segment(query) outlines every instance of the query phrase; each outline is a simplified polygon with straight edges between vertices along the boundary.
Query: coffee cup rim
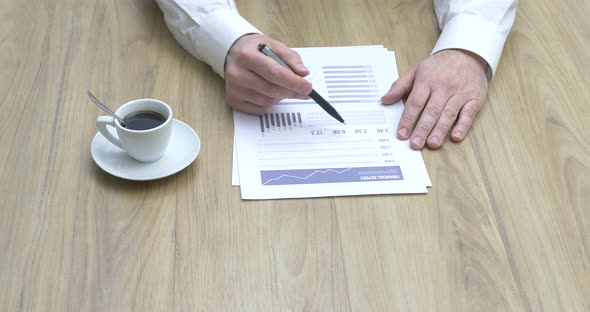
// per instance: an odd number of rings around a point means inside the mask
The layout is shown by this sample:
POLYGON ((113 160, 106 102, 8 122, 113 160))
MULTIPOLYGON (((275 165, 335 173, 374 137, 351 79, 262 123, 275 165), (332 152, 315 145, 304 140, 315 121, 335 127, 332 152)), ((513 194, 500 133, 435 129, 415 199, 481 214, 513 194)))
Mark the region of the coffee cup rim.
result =
POLYGON ((114 118, 115 125, 118 129, 132 133, 147 133, 152 132, 164 127, 168 124, 172 122, 173 116, 173 112, 170 106, 166 103, 160 100, 152 98, 144 98, 140 99, 137 99, 129 101, 123 104, 117 109, 116 114, 124 118, 131 113, 138 110, 131 110, 125 114, 119 115, 123 112, 121 110, 128 106, 132 105, 137 102, 144 102, 146 101, 155 102, 159 104, 162 104, 166 111, 167 115, 165 122, 160 125, 156 127, 144 130, 137 130, 131 129, 121 126, 121 125, 118 119, 114 118))

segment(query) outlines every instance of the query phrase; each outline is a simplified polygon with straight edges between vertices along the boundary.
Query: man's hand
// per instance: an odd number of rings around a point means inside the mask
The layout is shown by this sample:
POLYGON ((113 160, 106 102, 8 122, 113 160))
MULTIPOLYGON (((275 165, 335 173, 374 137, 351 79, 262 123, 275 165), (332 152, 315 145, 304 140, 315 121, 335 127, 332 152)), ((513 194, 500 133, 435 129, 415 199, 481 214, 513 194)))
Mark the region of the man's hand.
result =
POLYGON ((445 140, 452 126, 451 140, 458 142, 464 139, 475 117, 482 107, 485 101, 488 84, 485 72, 487 64, 481 57, 468 51, 460 50, 443 50, 427 58, 412 68, 392 85, 391 90, 381 98, 384 104, 393 104, 409 93, 398 128, 398 138, 405 140, 411 137, 410 144, 413 149, 422 149, 426 143, 428 147, 435 149, 441 147, 445 140))
POLYGON ((303 64, 299 55, 284 44, 280 42, 259 34, 253 34, 244 36, 237 40, 230 49, 226 58, 225 73, 226 102, 236 110, 252 114, 261 115, 271 106, 286 98, 308 99, 307 95, 313 90, 311 84, 303 78, 309 74, 308 70, 303 64), (258 50, 258 43, 265 43, 286 63, 296 72, 285 68, 275 61, 258 50))

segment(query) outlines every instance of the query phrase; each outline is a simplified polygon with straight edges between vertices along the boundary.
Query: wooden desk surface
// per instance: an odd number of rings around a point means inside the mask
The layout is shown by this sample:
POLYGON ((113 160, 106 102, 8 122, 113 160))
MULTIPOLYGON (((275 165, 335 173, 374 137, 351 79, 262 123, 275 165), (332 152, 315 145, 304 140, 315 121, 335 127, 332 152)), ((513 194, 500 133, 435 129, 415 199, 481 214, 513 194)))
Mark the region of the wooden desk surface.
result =
MULTIPOLYGON (((231 111, 224 103, 224 82, 205 65, 191 58, 171 37, 154 0, 109 1, 2 1, 0 16, 0 311, 507 311, 590 311, 590 5, 588 1, 523 1, 486 104, 468 138, 461 144, 448 143, 440 150, 422 152, 434 185, 427 195, 373 196, 271 201, 241 201, 238 188, 230 187, 233 127, 231 111), (99 110, 85 95, 87 88, 113 107, 135 98, 154 97, 170 103, 178 117, 199 132, 204 147, 196 162, 176 176, 142 184, 115 178, 99 169, 91 159, 90 146, 99 110)), ((430 1, 352 0, 238 0, 242 14, 266 33, 294 46, 320 46, 382 44, 396 52, 401 72, 428 54, 439 34, 430 1)))

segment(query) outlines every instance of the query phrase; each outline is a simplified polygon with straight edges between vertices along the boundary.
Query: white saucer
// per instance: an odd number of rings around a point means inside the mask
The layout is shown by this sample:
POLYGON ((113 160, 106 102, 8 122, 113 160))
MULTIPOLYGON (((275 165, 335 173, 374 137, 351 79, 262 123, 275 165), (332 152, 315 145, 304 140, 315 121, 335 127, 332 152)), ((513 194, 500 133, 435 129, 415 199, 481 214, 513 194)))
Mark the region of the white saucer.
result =
POLYGON ((129 180, 142 181, 153 180, 167 177, 180 171, 192 163, 198 155, 200 150, 200 139, 194 130, 186 124, 174 118, 172 126, 172 132, 170 141, 166 151, 162 158, 154 162, 148 163, 139 162, 129 156, 126 151, 120 149, 112 144, 99 132, 95 136, 91 145, 91 153, 94 160, 99 167, 110 174, 117 177, 129 180))

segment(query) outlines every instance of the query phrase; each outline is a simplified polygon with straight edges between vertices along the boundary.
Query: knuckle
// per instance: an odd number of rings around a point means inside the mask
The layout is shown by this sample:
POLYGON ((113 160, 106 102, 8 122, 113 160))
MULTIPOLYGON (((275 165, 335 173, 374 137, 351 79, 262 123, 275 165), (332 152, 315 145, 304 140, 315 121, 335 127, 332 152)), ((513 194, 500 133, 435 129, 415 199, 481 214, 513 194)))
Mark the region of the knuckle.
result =
POLYGON ((408 116, 409 115, 405 116, 401 116, 403 117, 400 119, 400 124, 406 126, 413 126, 414 122, 415 122, 415 118, 412 116, 408 116))
POLYGON ((443 110, 442 113, 442 117, 443 117, 450 120, 454 120, 457 118, 458 114, 458 110, 450 106, 446 106, 443 110))
POLYGON ((235 56, 236 60, 241 63, 244 62, 250 61, 252 57, 252 53, 249 48, 245 45, 241 45, 237 50, 235 56))
POLYGON ((465 117, 469 117, 471 120, 478 112, 479 111, 471 106, 464 106, 461 111, 461 114, 465 116, 465 117))
POLYGON ((297 62, 301 59, 299 54, 295 51, 291 49, 287 49, 286 52, 286 58, 293 62, 297 62))
POLYGON ((423 108, 425 101, 422 97, 417 96, 413 96, 409 98, 408 97, 407 105, 411 108, 415 110, 420 110, 423 108))
POLYGON ((432 119, 438 119, 440 115, 441 109, 436 105, 429 105, 424 109, 423 114, 432 119))
POLYGON ((415 129, 418 133, 422 133, 427 134, 431 132, 432 128, 433 127, 429 127, 426 125, 422 124, 418 124, 415 129))
POLYGON ((240 71, 237 67, 233 66, 228 66, 226 70, 225 77, 226 81, 232 82, 233 81, 239 81, 240 79, 240 71))
POLYGON ((275 85, 272 85, 268 90, 268 95, 273 98, 283 98, 285 94, 286 93, 284 89, 275 85))
POLYGON ((232 59, 232 63, 235 67, 236 66, 239 64, 243 64, 247 62, 247 60, 245 54, 246 53, 240 52, 239 50, 233 55, 232 59))
POLYGON ((306 79, 302 78, 299 78, 300 84, 301 84, 300 89, 297 89, 303 94, 307 94, 311 93, 313 89, 311 83, 309 83, 306 79))
POLYGON ((281 72, 278 66, 273 66, 269 68, 266 79, 267 78, 270 81, 275 81, 279 80, 281 76, 281 72))
POLYGON ((436 126, 435 126, 431 133, 432 136, 437 136, 440 138, 445 138, 447 135, 449 131, 450 127, 450 124, 449 126, 445 125, 438 125, 436 126))

